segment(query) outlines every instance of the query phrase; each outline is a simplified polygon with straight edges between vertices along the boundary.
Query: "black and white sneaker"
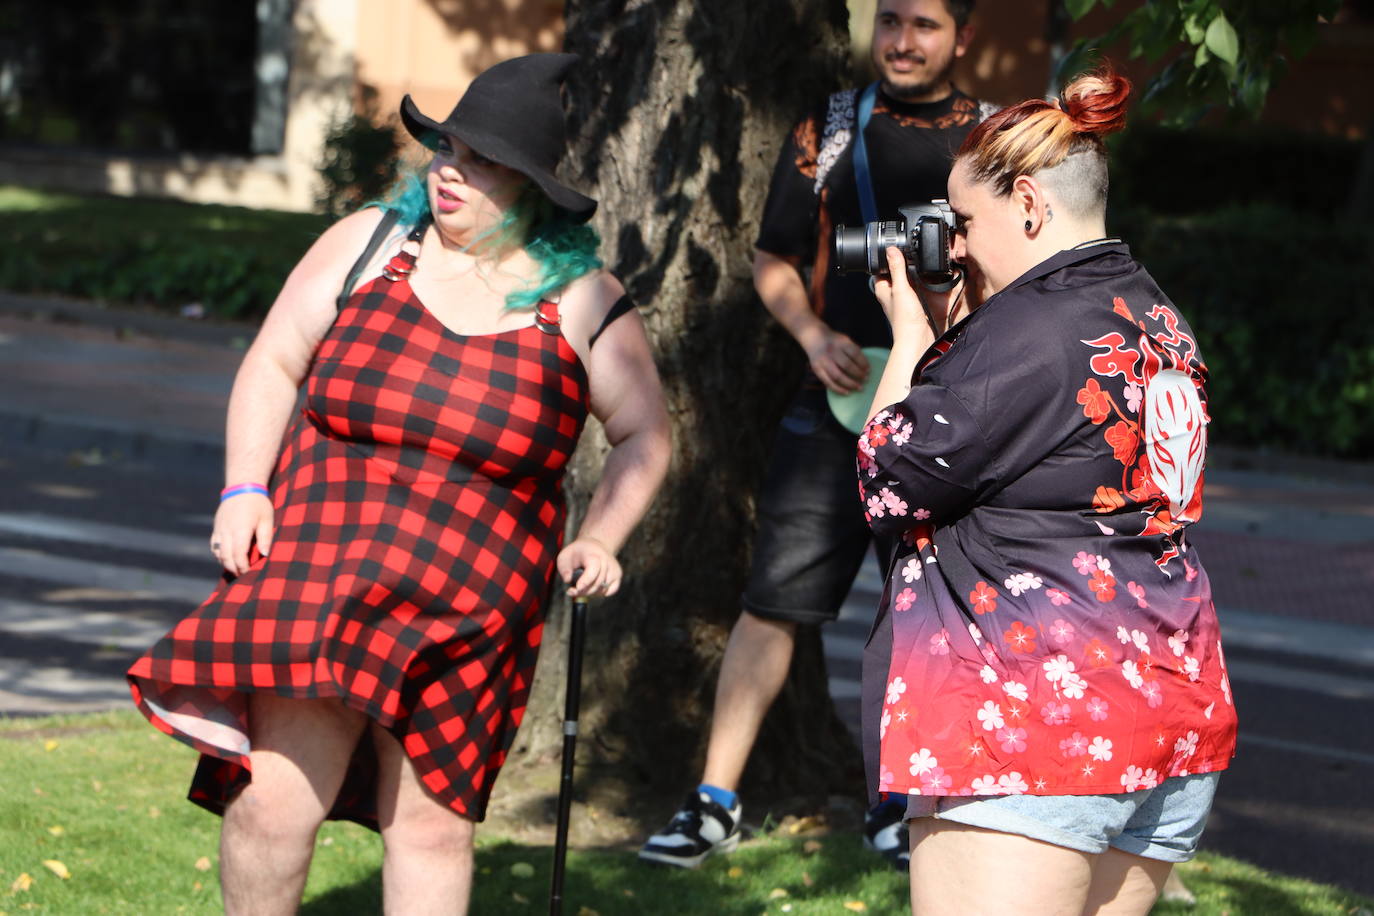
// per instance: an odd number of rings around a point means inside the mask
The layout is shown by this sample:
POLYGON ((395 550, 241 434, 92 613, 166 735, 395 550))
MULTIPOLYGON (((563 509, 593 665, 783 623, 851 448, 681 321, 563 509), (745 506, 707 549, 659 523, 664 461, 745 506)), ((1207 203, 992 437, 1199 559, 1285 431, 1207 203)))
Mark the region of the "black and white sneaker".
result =
POLYGON ((728 853, 738 846, 740 839, 739 823, 742 809, 738 802, 728 810, 703 792, 693 791, 688 794, 682 807, 664 830, 650 837, 638 853, 639 858, 658 863, 687 868, 695 868, 710 855, 717 852, 728 853))
POLYGON ((880 803, 865 814, 864 837, 864 846, 882 855, 898 871, 905 872, 909 871, 910 853, 909 828, 905 821, 906 806, 904 801, 891 801, 880 803))

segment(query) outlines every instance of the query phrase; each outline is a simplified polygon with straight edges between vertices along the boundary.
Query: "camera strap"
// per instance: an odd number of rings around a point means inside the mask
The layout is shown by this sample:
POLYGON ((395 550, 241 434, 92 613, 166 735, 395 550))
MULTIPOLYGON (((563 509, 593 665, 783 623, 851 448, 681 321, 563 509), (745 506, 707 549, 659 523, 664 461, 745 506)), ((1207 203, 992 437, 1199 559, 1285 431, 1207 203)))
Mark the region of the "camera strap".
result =
POLYGON ((878 220, 876 201, 873 189, 864 135, 865 129, 871 119, 880 82, 875 81, 865 88, 860 97, 856 112, 856 118, 853 162, 862 216, 865 224, 874 222, 878 220))

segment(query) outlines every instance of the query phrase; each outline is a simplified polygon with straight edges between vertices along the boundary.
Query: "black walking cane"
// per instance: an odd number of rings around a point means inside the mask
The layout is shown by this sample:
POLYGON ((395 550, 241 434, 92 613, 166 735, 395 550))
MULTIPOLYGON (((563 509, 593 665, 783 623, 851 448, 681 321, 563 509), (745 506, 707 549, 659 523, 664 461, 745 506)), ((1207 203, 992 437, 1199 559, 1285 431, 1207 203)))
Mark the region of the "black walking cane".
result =
MULTIPOLYGON (((575 749, 580 698, 581 668, 586 621, 587 599, 581 596, 572 602, 568 654, 568 662, 563 731, 564 737, 554 859, 550 897, 550 916, 561 916, 564 875, 572 796, 575 749)), ((574 570, 574 584, 581 577, 582 569, 574 570)))

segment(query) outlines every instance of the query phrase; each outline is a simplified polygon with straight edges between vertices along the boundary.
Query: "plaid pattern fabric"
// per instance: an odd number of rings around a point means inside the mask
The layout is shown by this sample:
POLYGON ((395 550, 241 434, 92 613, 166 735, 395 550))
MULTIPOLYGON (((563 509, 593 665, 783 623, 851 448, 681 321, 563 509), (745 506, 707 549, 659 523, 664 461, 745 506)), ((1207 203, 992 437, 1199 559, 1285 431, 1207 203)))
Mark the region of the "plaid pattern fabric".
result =
MULTIPOLYGON (((148 651, 128 672, 135 702, 154 725, 203 752, 190 797, 217 812, 248 779, 246 693, 260 690, 297 698, 335 697, 389 729, 399 740, 427 786, 457 812, 479 821, 524 711, 539 645, 545 606, 565 518, 560 479, 588 414, 586 370, 557 329, 556 306, 545 302, 537 325, 489 335, 461 336, 446 329, 415 296, 406 278, 415 260, 408 253, 353 295, 319 348, 307 382, 307 404, 288 435, 272 483, 277 531, 270 554, 237 579, 226 577, 208 600, 148 651)), ((362 741, 332 815, 376 827, 370 742, 362 741)))

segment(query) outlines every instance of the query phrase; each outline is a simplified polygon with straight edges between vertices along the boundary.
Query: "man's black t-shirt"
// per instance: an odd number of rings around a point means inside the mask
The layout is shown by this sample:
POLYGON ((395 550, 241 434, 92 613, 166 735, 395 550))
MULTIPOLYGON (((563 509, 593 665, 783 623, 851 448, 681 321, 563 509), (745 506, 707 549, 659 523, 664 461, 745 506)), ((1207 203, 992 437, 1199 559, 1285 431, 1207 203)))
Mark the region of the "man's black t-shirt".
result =
MULTIPOLYGON (((837 273, 830 260, 834 227, 863 225, 853 164, 853 110, 858 94, 851 91, 838 101, 834 96, 796 125, 781 150, 773 174, 756 247, 772 254, 797 258, 813 271, 810 287, 812 305, 830 327, 851 337, 860 346, 891 347, 890 326, 862 273, 837 273), (832 119, 831 142, 825 144, 827 118, 832 119)), ((947 179, 954 153, 980 119, 979 103, 955 89, 948 98, 935 103, 909 104, 892 99, 880 90, 865 136, 879 219, 896 219, 899 205, 947 197, 947 179)))

